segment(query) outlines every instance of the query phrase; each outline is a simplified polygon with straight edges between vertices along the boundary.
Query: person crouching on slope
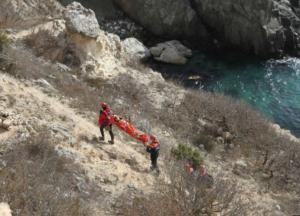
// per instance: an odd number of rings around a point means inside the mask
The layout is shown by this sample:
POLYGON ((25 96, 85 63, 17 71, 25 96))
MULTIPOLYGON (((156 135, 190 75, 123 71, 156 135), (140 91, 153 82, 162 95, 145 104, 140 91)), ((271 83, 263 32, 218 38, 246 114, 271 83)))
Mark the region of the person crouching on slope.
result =
POLYGON ((150 169, 151 171, 156 170, 159 175, 160 171, 158 167, 157 162, 159 154, 160 146, 159 142, 156 137, 152 136, 150 136, 150 139, 151 143, 146 146, 146 150, 149 154, 150 152, 151 165, 150 169))
POLYGON ((105 139, 104 128, 108 130, 110 135, 111 139, 109 142, 110 144, 114 144, 114 135, 112 129, 113 118, 113 114, 110 108, 105 102, 101 102, 100 104, 102 109, 101 108, 98 122, 100 129, 101 136, 100 139, 102 141, 106 140, 105 139))

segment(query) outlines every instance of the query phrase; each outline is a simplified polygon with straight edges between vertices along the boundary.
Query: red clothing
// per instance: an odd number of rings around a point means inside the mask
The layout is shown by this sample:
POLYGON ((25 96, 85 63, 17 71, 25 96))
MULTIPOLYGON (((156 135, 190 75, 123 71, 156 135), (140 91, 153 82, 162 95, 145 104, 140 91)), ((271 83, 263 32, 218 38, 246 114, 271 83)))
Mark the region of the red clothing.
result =
POLYGON ((185 166, 186 171, 190 174, 192 174, 194 171, 194 169, 191 163, 187 163, 185 166))
POLYGON ((109 107, 107 107, 107 108, 101 111, 100 114, 98 121, 98 124, 101 125, 110 125, 112 124, 114 119, 113 118, 113 114, 109 107))
POLYGON ((159 142, 156 137, 152 136, 150 136, 151 143, 147 146, 150 147, 151 149, 155 149, 159 146, 159 142))

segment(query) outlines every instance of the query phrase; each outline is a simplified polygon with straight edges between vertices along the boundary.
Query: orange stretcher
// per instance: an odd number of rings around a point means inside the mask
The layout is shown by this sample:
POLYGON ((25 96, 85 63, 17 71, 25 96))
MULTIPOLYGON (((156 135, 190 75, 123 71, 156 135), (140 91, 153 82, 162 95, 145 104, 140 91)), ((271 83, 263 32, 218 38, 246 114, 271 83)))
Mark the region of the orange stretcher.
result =
POLYGON ((127 133, 128 134, 132 137, 144 143, 145 144, 149 142, 151 140, 150 135, 147 134, 141 131, 134 127, 134 125, 130 123, 130 122, 115 115, 114 116, 114 121, 113 123, 121 130, 127 133))

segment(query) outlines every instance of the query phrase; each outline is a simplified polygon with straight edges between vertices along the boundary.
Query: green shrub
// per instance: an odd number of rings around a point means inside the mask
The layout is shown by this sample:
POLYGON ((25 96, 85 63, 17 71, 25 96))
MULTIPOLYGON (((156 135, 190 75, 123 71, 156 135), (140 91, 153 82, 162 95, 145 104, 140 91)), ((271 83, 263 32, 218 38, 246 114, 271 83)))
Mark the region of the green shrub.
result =
POLYGON ((200 145, 204 145, 205 150, 209 152, 213 151, 214 147, 214 142, 213 142, 211 137, 207 135, 203 134, 199 134, 194 138, 193 143, 194 145, 199 147, 200 145))
POLYGON ((10 38, 8 36, 5 32, 0 31, 0 48, 4 45, 9 43, 10 42, 10 38))
POLYGON ((179 144, 179 145, 171 150, 172 155, 174 155, 177 160, 187 160, 192 162, 195 167, 199 166, 203 161, 203 159, 199 150, 194 148, 189 145, 185 144, 179 144))

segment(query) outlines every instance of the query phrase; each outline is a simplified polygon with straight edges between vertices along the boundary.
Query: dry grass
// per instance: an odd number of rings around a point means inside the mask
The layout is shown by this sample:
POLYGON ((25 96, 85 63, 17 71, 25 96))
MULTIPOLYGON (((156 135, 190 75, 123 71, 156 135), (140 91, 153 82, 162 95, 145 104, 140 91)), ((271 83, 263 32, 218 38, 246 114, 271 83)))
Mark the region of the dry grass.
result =
POLYGON ((61 60, 63 55, 63 47, 59 44, 58 39, 47 30, 40 30, 36 32, 33 32, 30 34, 25 38, 25 42, 26 46, 33 50, 35 55, 38 57, 44 57, 53 61, 57 60, 61 60))
POLYGON ((35 56, 44 58, 53 62, 59 62, 65 64, 70 67, 79 67, 81 63, 79 58, 76 54, 75 47, 70 43, 66 39, 64 33, 56 35, 48 30, 40 30, 31 33, 23 40, 28 49, 32 50, 35 56))
MULTIPOLYGON (((11 6, 4 7, 0 9, 0 28, 28 29, 33 26, 40 24, 49 20, 49 14, 53 17, 60 17, 62 12, 60 8, 60 4, 55 0, 50 0, 46 1, 40 0, 34 0, 27 4, 29 8, 19 8, 20 11, 15 11, 11 10, 11 6)), ((24 5, 24 2, 21 0, 17 0, 15 4, 19 7, 24 5)), ((5 4, 10 5, 10 2, 5 4)))
POLYGON ((55 71, 55 67, 42 59, 37 58, 32 52, 21 46, 12 44, 4 47, 2 52, 0 55, 1 63, 1 67, 5 72, 10 74, 18 78, 23 78, 31 80, 32 79, 36 79, 40 78, 45 77, 50 74, 51 71, 55 71))
POLYGON ((168 183, 161 181, 157 182, 155 193, 132 197, 129 192, 120 197, 121 207, 118 209, 119 215, 130 216, 185 216, 208 215, 213 215, 218 212, 221 212, 226 209, 230 211, 230 215, 238 215, 237 212, 244 213, 244 206, 236 206, 232 207, 231 204, 234 198, 236 190, 234 184, 230 183, 227 181, 223 181, 221 176, 218 176, 217 181, 214 187, 207 187, 202 178, 193 176, 185 172, 181 163, 175 163, 171 164, 168 173, 170 177, 170 182, 168 183))
MULTIPOLYGON (((0 201, 9 203, 14 212, 14 215, 27 216, 54 215, 67 216, 72 215, 76 216, 83 215, 89 215, 89 207, 83 200, 87 201, 95 195, 91 194, 90 196, 83 194, 78 189, 78 183, 74 176, 78 176, 80 172, 80 167, 75 166, 71 161, 65 158, 58 156, 54 148, 54 141, 44 132, 32 137, 20 144, 0 159, 5 162, 6 166, 0 170, 0 201)), ((101 196, 100 191, 91 183, 93 190, 97 192, 97 196, 101 196)))

